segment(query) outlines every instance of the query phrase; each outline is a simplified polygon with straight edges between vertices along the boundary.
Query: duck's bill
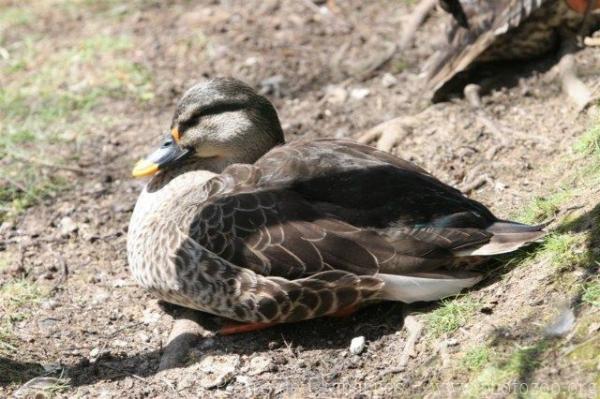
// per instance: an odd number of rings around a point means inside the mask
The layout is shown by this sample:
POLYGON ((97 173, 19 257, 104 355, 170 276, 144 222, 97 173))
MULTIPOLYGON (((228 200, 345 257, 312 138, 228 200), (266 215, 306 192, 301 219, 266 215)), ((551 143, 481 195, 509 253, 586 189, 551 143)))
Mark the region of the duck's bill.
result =
POLYGON ((170 135, 162 144, 161 147, 152 153, 147 157, 137 162, 132 171, 132 175, 135 177, 151 176, 164 169, 182 160, 189 155, 189 150, 183 149, 176 143, 174 141, 170 135))

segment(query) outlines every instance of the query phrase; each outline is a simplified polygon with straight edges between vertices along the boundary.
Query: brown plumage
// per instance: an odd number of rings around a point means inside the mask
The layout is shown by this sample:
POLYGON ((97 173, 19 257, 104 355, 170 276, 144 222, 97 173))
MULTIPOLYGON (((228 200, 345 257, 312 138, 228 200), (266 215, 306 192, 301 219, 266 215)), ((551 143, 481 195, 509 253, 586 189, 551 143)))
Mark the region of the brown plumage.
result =
MULTIPOLYGON (((464 85, 470 78, 469 74, 477 68, 491 62, 528 60, 540 57, 558 48, 561 29, 577 32, 583 20, 582 7, 589 3, 590 10, 598 7, 600 2, 578 0, 460 0, 460 11, 453 11, 454 15, 459 15, 451 21, 447 33, 447 41, 440 50, 435 53, 427 63, 425 70, 434 101, 444 100, 450 93, 461 90, 464 85), (468 29, 464 24, 459 14, 461 9, 468 24, 468 29)), ((459 3, 454 0, 449 3, 459 3)), ((593 19, 598 15, 591 15, 593 19)))
POLYGON ((166 301, 244 322, 278 323, 302 320, 330 314, 374 300, 395 300, 409 302, 438 299, 458 292, 477 283, 482 276, 466 270, 465 266, 479 263, 488 256, 511 251, 541 237, 544 233, 540 227, 499 220, 483 205, 468 198, 415 165, 373 148, 348 141, 330 139, 299 141, 284 145, 278 119, 270 103, 242 83, 232 79, 221 79, 198 85, 188 91, 178 105, 172 127, 175 140, 168 138, 159 151, 135 168, 134 175, 147 174, 149 161, 161 170, 148 184, 138 200, 129 228, 128 255, 133 275, 141 285, 166 301))

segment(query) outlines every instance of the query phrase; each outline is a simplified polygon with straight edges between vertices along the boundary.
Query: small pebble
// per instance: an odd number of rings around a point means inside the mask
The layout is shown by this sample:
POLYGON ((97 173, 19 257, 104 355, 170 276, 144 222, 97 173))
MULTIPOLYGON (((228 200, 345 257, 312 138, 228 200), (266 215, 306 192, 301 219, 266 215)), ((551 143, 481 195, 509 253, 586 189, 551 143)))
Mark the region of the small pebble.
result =
POLYGON ((350 95, 353 99, 360 100, 364 99, 365 98, 370 94, 370 90, 366 88, 356 88, 351 90, 350 95))
POLYGON ((270 371, 275 368, 273 362, 268 356, 256 356, 250 360, 248 368, 248 373, 251 375, 257 375, 270 371))
POLYGON ((361 353, 364 350, 365 346, 365 340, 364 336, 360 336, 352 339, 350 346, 350 352, 353 354, 357 355, 361 353))
POLYGON ((240 361, 238 356, 224 356, 210 356, 203 359, 198 365, 199 369, 201 372, 199 381, 200 386, 209 389, 220 387, 224 387, 230 381, 235 378, 236 372, 240 361))
POLYGON ((98 347, 94 347, 90 352, 89 356, 90 358, 94 358, 98 357, 100 351, 98 347))
POLYGON ((382 86, 386 88, 389 88, 393 86, 397 83, 397 79, 391 74, 389 73, 385 73, 382 77, 381 82, 382 86))
POLYGON ((347 99, 348 95, 347 91, 343 87, 331 85, 326 88, 326 98, 329 103, 337 105, 343 104, 347 99))
POLYGON ((70 235, 70 234, 75 232, 79 229, 77 225, 70 217, 66 216, 67 217, 64 217, 60 220, 59 225, 61 236, 65 237, 70 235))

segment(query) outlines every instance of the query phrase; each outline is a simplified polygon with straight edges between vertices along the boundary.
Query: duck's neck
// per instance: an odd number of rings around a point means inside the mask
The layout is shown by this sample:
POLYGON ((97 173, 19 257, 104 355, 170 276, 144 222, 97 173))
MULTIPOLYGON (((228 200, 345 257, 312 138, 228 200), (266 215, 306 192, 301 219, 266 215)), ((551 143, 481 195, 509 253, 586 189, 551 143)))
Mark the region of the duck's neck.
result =
POLYGON ((148 289, 163 290, 171 289, 177 285, 173 263, 174 253, 177 247, 170 248, 168 244, 174 242, 179 242, 179 229, 194 216, 190 212, 194 208, 185 205, 192 201, 202 201, 203 191, 198 189, 208 180, 217 174, 203 170, 189 170, 172 176, 162 177, 158 174, 149 182, 140 195, 134 209, 129 226, 127 243, 128 259, 133 275, 140 284, 148 289), (156 277, 156 265, 161 265, 165 270, 170 269, 169 278, 161 279, 156 277))

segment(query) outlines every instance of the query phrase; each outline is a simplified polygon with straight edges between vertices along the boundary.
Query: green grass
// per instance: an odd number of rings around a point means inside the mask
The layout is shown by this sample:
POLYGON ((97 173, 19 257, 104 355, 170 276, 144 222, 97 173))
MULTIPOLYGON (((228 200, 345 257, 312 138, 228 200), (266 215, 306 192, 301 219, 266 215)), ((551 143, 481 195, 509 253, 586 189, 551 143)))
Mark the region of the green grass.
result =
POLYGON ((41 291, 36 284, 24 279, 14 279, 0 286, 0 308, 6 313, 10 313, 16 310, 23 305, 37 302, 43 295, 41 291))
POLYGON ((464 390, 462 396, 466 398, 477 398, 488 397, 493 392, 501 392, 507 396, 517 388, 518 390, 519 384, 529 382, 530 374, 541 364, 541 358, 550 345, 543 340, 531 346, 516 348, 510 355, 496 355, 494 359, 488 359, 490 364, 475 375, 467 385, 464 390))
POLYGON ((595 279, 585 284, 582 296, 582 301, 596 307, 600 307, 600 278, 596 277, 595 279))
POLYGON ((577 153, 587 155, 592 155, 600 159, 600 123, 599 123, 589 129, 577 140, 573 146, 574 151, 577 153))
POLYGON ((29 315, 28 311, 23 309, 39 302, 44 295, 36 284, 23 279, 15 279, 7 282, 0 286, 0 356, 6 356, 16 352, 16 348, 18 344, 14 334, 15 323, 26 319, 29 315))
POLYGON ((574 193, 570 190, 565 190, 543 197, 537 197, 527 206, 524 209, 516 218, 524 223, 533 224, 542 222, 550 219, 555 216, 566 202, 573 197, 574 193))
POLYGON ((465 325, 468 321, 475 313, 480 306, 478 302, 468 295, 456 298, 442 300, 440 306, 436 309, 428 314, 426 318, 428 333, 434 338, 439 337, 445 334, 450 334, 457 330, 461 326, 465 325))
POLYGON ((120 30, 116 33, 89 34, 95 29, 84 30, 84 26, 104 27, 115 19, 109 11, 123 6, 115 1, 93 2, 89 1, 65 0, 50 4, 46 2, 30 3, 25 6, 5 6, 0 17, 0 24, 4 29, 0 41, 10 56, 4 59, 0 56, 0 115, 4 115, 0 123, 0 221, 17 215, 28 207, 52 197, 66 186, 73 177, 59 168, 52 169, 34 162, 36 158, 53 165, 70 164, 77 156, 76 150, 85 140, 89 130, 107 129, 118 121, 119 116, 102 107, 118 100, 142 105, 153 99, 154 88, 150 71, 142 65, 131 61, 135 43, 131 35, 120 30), (57 8, 66 11, 59 16, 66 25, 76 18, 85 18, 85 24, 78 24, 84 31, 64 37, 50 38, 31 21, 41 20, 52 13, 54 22, 57 8), (12 29, 17 29, 18 34, 9 34, 12 29))
POLYGON ((472 348, 465 353, 462 359, 463 366, 472 371, 479 370, 489 363, 490 359, 494 355, 493 349, 486 346, 478 346, 472 348))
POLYGON ((578 234, 564 233, 553 233, 546 238, 540 250, 537 254, 538 257, 548 257, 554 267, 562 269, 573 269, 580 266, 586 266, 585 264, 588 259, 589 255, 588 249, 586 249, 587 234, 583 233, 578 234))

